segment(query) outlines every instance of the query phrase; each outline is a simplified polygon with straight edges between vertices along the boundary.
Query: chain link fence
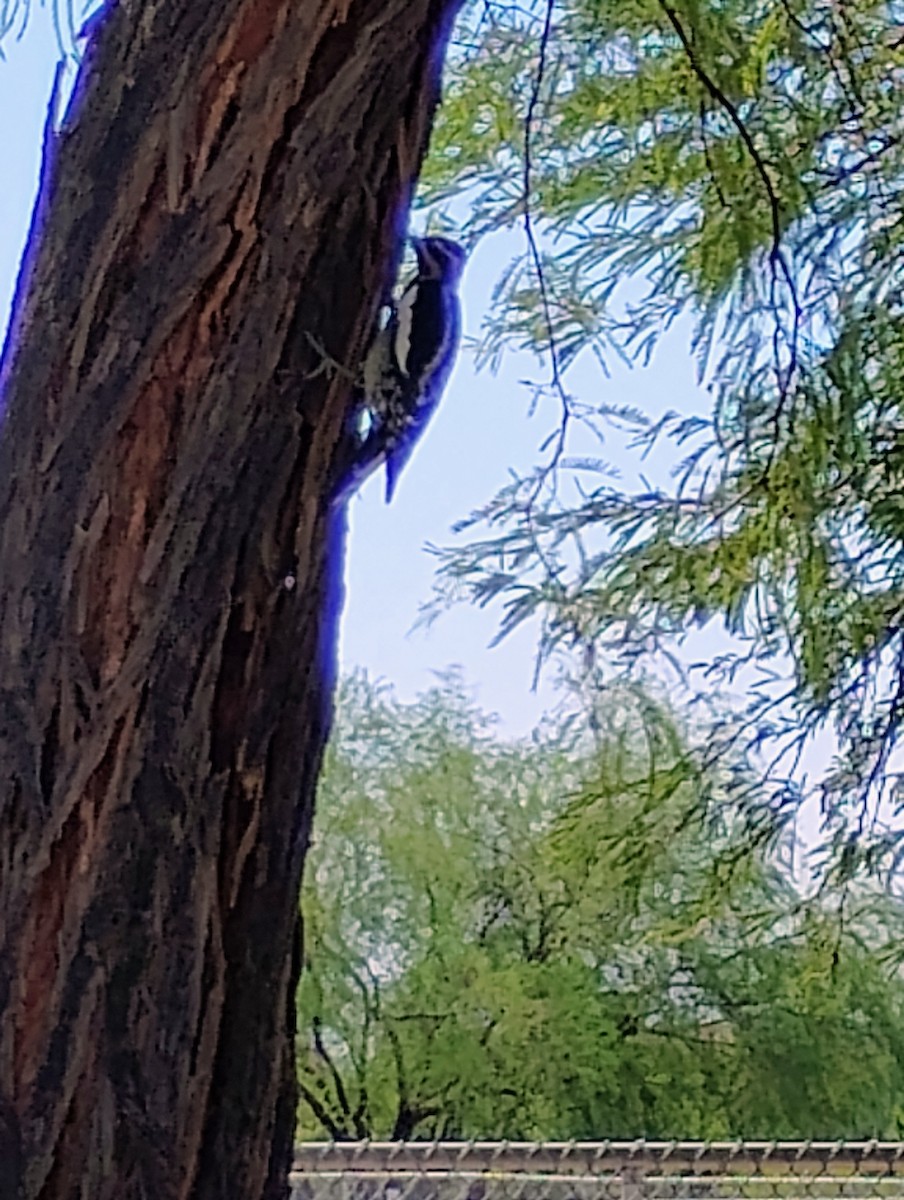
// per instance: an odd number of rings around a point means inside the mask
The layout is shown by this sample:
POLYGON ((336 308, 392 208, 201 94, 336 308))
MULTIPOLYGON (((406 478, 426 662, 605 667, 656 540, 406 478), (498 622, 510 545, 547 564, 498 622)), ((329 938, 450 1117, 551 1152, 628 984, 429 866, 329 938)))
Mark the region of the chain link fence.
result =
POLYGON ((690 1200, 712 1198, 723 1200, 819 1200, 823 1198, 904 1197, 904 1142, 656 1142, 640 1140, 576 1143, 448 1142, 426 1143, 305 1143, 297 1146, 292 1177, 293 1200, 690 1200))

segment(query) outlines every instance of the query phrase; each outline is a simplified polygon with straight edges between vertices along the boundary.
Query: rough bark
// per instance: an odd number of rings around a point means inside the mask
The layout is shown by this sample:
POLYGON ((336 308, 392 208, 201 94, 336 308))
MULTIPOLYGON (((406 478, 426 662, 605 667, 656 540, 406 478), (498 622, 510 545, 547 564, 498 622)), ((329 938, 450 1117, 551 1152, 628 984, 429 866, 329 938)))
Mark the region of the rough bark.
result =
POLYGON ((299 936, 297 897, 319 763, 329 724, 344 523, 326 499, 352 389, 347 373, 317 369, 324 356, 356 363, 398 251, 398 229, 426 143, 454 0, 121 0, 95 34, 63 132, 50 138, 41 193, 0 377, 6 414, 0 445, 0 1189, 3 1200, 251 1199, 284 1195, 294 1126, 293 1015, 299 936))

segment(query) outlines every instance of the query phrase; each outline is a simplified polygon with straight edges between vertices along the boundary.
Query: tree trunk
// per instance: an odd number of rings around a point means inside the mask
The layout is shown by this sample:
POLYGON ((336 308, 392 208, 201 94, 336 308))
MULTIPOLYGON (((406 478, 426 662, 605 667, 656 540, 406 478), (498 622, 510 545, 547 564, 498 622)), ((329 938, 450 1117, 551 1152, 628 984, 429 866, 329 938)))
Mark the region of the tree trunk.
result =
POLYGON ((283 1197, 295 1123, 294 1006, 299 944, 298 895, 317 773, 330 720, 344 522, 326 501, 351 395, 350 374, 326 364, 324 354, 354 367, 388 281, 436 100, 440 64, 457 0, 120 0, 94 35, 62 133, 49 136, 41 193, 0 374, 6 416, 0 449, 0 1196, 5 1200, 283 1197))

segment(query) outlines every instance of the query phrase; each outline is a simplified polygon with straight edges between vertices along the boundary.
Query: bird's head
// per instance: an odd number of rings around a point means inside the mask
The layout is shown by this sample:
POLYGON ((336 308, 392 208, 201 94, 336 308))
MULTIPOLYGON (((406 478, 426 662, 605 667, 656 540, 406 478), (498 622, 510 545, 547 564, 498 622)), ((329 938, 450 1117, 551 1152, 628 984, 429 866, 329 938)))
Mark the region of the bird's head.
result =
POLYGON ((457 242, 444 236, 429 236, 422 238, 411 238, 417 258, 420 278, 443 280, 454 285, 461 276, 467 257, 467 251, 457 242))

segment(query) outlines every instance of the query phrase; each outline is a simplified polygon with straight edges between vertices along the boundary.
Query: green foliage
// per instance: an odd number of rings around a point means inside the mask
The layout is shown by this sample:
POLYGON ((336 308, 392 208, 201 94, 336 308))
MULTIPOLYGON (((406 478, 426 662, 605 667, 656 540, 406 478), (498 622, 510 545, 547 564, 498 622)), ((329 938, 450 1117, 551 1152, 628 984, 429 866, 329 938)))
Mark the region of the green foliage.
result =
POLYGON ((465 188, 477 232, 518 222, 527 202, 542 239, 546 310, 530 245, 502 280, 483 349, 492 362, 510 345, 553 354, 554 387, 570 417, 545 469, 513 483, 466 525, 480 540, 444 557, 442 593, 505 601, 504 630, 541 611, 549 642, 562 637, 592 645, 611 672, 672 648, 690 629, 718 617, 737 640, 719 665, 729 681, 746 666, 751 736, 778 740, 773 784, 778 802, 789 797, 789 766, 815 733, 829 730, 831 764, 818 781, 835 879, 864 868, 891 880, 900 854, 900 835, 887 825, 901 804, 896 752, 904 700, 904 507, 904 454, 902 264, 904 260, 904 136, 900 97, 904 71, 903 7, 893 0, 556 0, 552 9, 538 0, 529 6, 485 5, 453 67, 423 198, 435 203, 465 188), (582 350, 645 359, 681 313, 693 314, 699 370, 716 403, 710 415, 626 412, 645 451, 670 434, 681 451, 673 485, 632 491, 591 474, 592 463, 568 464, 568 438, 601 407, 566 395, 560 378, 582 350), (468 125, 493 97, 506 106, 504 122, 468 125), (536 51, 551 11, 551 35, 540 56, 536 51), (503 53, 517 33, 522 49, 503 53))
POLYGON ((576 718, 549 726, 522 743, 501 742, 453 675, 410 706, 359 677, 347 681, 320 791, 317 827, 304 895, 306 962, 299 998, 300 1130, 304 1136, 578 1138, 614 1136, 780 1137, 896 1135, 904 1065, 904 992, 878 948, 891 944, 900 915, 896 906, 862 890, 842 914, 801 898, 767 852, 745 833, 756 812, 754 783, 744 765, 711 767, 665 709, 640 691, 618 691, 597 707, 592 734, 576 718))

